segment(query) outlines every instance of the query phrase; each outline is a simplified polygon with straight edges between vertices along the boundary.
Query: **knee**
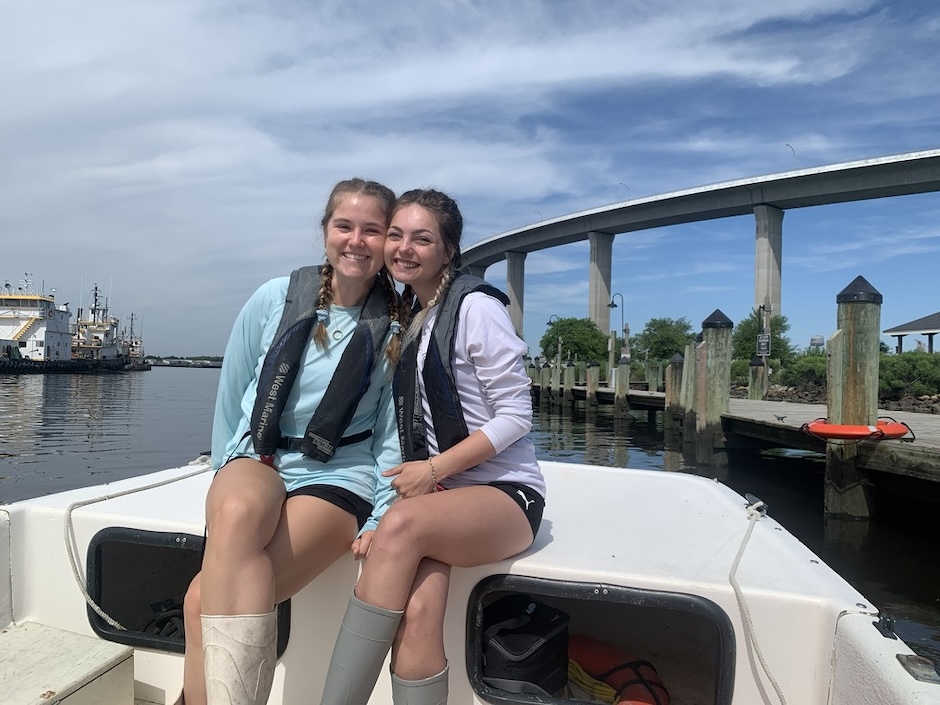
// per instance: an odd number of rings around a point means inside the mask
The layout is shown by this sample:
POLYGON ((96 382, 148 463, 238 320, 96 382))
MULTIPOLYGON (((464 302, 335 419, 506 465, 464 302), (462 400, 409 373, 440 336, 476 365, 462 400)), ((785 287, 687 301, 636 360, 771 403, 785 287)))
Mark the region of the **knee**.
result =
POLYGON ((198 625, 201 617, 201 573, 195 576, 190 585, 184 597, 183 605, 184 617, 184 623, 192 625, 198 625))
POLYGON ((373 545, 384 551, 399 553, 410 547, 416 548, 420 534, 414 513, 406 506, 407 502, 393 504, 380 519, 379 526, 373 539, 373 545))
POLYGON ((230 540, 237 540, 241 536, 251 536, 256 535, 266 508, 258 501, 246 493, 229 492, 223 496, 214 498, 207 509, 207 515, 206 520, 210 538, 208 545, 216 544, 230 540))

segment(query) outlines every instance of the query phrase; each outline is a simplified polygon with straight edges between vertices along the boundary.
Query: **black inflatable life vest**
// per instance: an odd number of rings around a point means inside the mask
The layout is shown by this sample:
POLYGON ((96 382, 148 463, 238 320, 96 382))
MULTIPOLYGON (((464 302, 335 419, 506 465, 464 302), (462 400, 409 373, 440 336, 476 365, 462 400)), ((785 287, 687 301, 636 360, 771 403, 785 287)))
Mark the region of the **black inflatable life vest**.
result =
MULTIPOLYGON (((505 294, 482 279, 468 274, 456 273, 438 305, 437 316, 432 329, 423 371, 423 378, 439 452, 449 449, 467 437, 469 433, 459 398, 453 370, 454 340, 460 305, 466 295, 480 290, 507 305, 510 301, 505 294)), ((428 455, 427 434, 417 380, 417 353, 421 336, 417 336, 405 346, 394 379, 394 387, 399 435, 404 459, 409 460, 427 459, 428 455)))
MULTIPOLYGON (((311 342, 320 285, 320 266, 298 268, 292 272, 283 311, 276 334, 262 366, 250 425, 253 447, 261 456, 272 456, 277 448, 284 447, 279 422, 293 383, 302 364, 306 347, 311 342)), ((324 462, 333 456, 360 400, 368 388, 373 365, 382 352, 390 324, 388 309, 383 286, 377 279, 365 302, 352 338, 343 353, 322 400, 297 445, 305 455, 324 462)))

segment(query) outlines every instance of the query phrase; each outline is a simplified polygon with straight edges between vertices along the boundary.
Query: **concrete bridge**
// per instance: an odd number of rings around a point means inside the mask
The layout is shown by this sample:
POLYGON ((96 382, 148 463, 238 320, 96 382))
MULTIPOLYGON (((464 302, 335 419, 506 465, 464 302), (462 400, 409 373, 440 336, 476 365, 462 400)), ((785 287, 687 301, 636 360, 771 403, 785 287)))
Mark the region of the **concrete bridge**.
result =
POLYGON ((613 238, 618 234, 666 226, 748 214, 755 216, 755 272, 754 309, 763 306, 775 315, 781 314, 781 259, 784 212, 789 209, 940 191, 940 149, 864 160, 733 181, 632 200, 552 219, 497 235, 470 246, 463 252, 464 269, 482 277, 488 266, 503 259, 507 260, 507 293, 510 299, 510 315, 518 333, 523 334, 524 286, 524 264, 527 253, 589 239, 589 318, 603 331, 610 330, 611 272, 613 238))

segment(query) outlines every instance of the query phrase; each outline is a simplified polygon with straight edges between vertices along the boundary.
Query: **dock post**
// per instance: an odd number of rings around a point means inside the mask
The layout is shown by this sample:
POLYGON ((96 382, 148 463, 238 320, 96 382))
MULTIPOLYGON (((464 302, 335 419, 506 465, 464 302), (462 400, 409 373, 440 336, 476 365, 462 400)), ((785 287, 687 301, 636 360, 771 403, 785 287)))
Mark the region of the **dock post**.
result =
POLYGON ((664 434, 668 436, 677 433, 677 417, 681 411, 681 399, 684 359, 681 354, 677 353, 669 361, 665 375, 665 397, 663 419, 664 434))
MULTIPOLYGON (((873 425, 877 422, 877 412, 880 348, 880 312, 883 296, 859 275, 837 297, 837 329, 827 343, 827 414, 830 424, 873 425)), ((826 443, 825 514, 869 519, 874 509, 865 474, 857 464, 858 443, 837 440, 826 443)))
POLYGON ((539 384, 539 374, 538 369, 534 363, 530 359, 526 367, 526 372, 533 386, 539 384))
POLYGON ((765 391, 767 388, 767 368, 762 358, 755 355, 750 361, 749 374, 749 381, 748 385, 747 398, 753 400, 763 400, 766 398, 765 391))
POLYGON ((569 360, 564 367, 563 376, 563 402, 566 408, 573 409, 574 405, 574 392, 576 373, 576 368, 574 363, 569 360))
POLYGON ((546 409, 550 407, 551 401, 551 368, 547 362, 542 365, 539 371, 540 396, 539 401, 540 409, 546 409))
POLYGON ((560 364, 555 364, 551 369, 551 379, 550 383, 551 387, 551 405, 553 409, 560 407, 562 403, 561 384, 562 369, 560 364))
POLYGON ((697 349, 702 340, 698 337, 693 341, 688 342, 685 349, 680 395, 681 419, 681 430, 682 444, 691 443, 695 432, 695 392, 697 387, 696 372, 698 361, 697 349))
POLYGON ((733 322, 717 308, 703 323, 704 367, 697 370, 699 378, 698 390, 703 393, 696 398, 696 461, 706 465, 727 466, 727 455, 724 451, 724 440, 720 416, 730 408, 730 373, 732 332, 733 322))
POLYGON ((600 375, 600 365, 596 362, 592 362, 588 364, 586 375, 586 386, 585 413, 594 415, 597 409, 597 392, 599 387, 600 375))
POLYGON ((630 369, 629 363, 625 358, 621 358, 615 369, 614 412, 616 417, 621 418, 627 416, 629 411, 629 391, 630 369))

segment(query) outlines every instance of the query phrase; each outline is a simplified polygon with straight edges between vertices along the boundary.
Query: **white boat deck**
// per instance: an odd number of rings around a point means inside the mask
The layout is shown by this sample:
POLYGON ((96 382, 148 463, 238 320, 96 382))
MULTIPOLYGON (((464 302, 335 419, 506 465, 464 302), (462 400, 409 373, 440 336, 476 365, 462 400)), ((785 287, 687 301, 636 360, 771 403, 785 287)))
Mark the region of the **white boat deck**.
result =
MULTIPOLYGON (((466 673, 467 609, 478 583, 489 576, 504 574, 576 587, 586 595, 601 595, 600 602, 577 598, 563 603, 572 613, 572 633, 590 628, 594 636, 611 640, 656 664, 677 705, 716 702, 693 687, 700 667, 692 651, 681 658, 669 658, 669 631, 677 625, 666 619, 657 633, 629 632, 643 621, 630 622, 642 606, 630 605, 631 612, 613 610, 599 625, 595 611, 602 608, 604 590, 649 591, 649 595, 691 596, 714 604, 733 628, 734 705, 776 702, 771 681, 757 659, 758 647, 790 704, 867 703, 866 699, 829 700, 841 676, 832 671, 841 620, 874 621, 878 610, 769 516, 757 519, 736 573, 751 620, 753 638, 728 576, 751 524, 744 498, 710 479, 677 473, 615 469, 547 462, 543 464, 549 489, 543 525, 533 546, 521 555, 501 563, 453 571, 445 636, 452 669, 450 702, 463 704, 484 702, 471 686, 466 673)), ((113 526, 202 536, 204 496, 212 477, 208 471, 173 483, 173 479, 201 468, 187 466, 139 478, 32 500, 1 508, 10 514, 14 619, 40 622, 79 633, 90 633, 82 596, 76 586, 63 545, 63 513, 73 503, 169 480, 164 486, 81 506, 72 513, 78 561, 85 571, 85 546, 100 529, 113 526)), ((292 599, 290 642, 278 666, 272 703, 308 702, 319 689, 336 631, 358 568, 351 559, 343 560, 292 599)), ((180 656, 136 650, 137 698, 158 703, 175 698, 181 675, 180 656)), ((391 702, 385 677, 380 679, 372 705, 391 702)), ((886 654, 912 653, 901 641, 883 647, 886 654)), ((940 686, 923 686, 939 699, 915 702, 940 702, 940 686)))

